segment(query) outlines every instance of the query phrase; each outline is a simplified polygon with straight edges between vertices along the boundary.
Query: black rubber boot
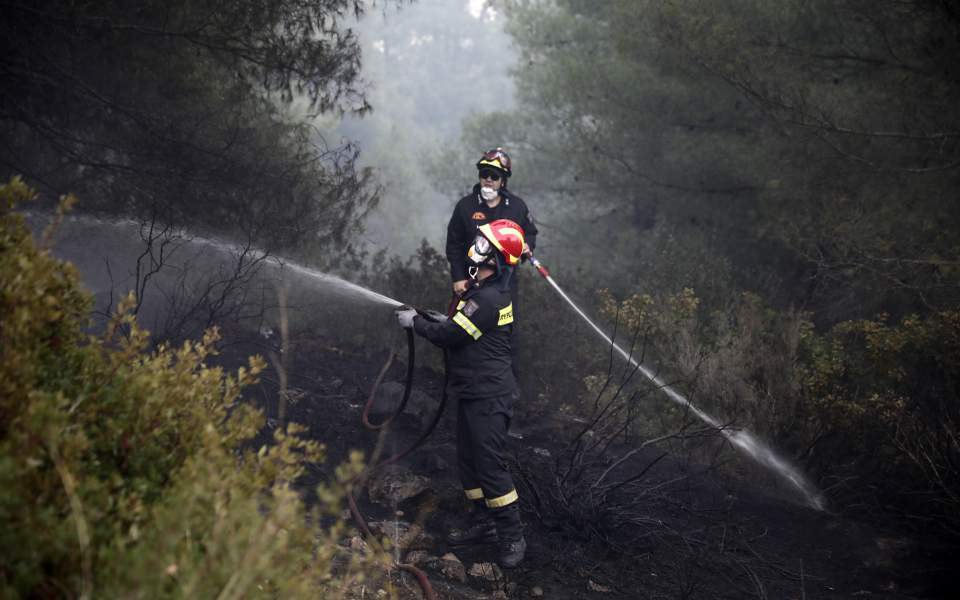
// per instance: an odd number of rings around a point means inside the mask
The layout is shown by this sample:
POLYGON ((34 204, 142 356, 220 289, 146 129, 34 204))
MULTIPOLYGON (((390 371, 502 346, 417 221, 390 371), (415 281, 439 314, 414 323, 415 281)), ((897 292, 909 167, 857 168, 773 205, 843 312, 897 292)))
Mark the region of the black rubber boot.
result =
POLYGON ((447 541, 452 545, 480 544, 497 542, 499 540, 495 524, 491 521, 476 522, 465 529, 459 529, 451 530, 447 536, 447 541))
POLYGON ((500 542, 497 561, 502 568, 513 568, 523 561, 527 547, 525 539, 522 535, 518 540, 500 542))
POLYGON ((497 530, 490 509, 486 507, 485 500, 474 500, 474 508, 471 513, 469 525, 464 529, 454 529, 447 534, 447 542, 452 545, 478 544, 498 542, 497 530))
POLYGON ((516 567, 524 558, 527 546, 526 542, 523 536, 523 529, 520 517, 519 504, 515 502, 505 507, 494 509, 493 514, 499 539, 497 560, 501 567, 508 568, 516 567))

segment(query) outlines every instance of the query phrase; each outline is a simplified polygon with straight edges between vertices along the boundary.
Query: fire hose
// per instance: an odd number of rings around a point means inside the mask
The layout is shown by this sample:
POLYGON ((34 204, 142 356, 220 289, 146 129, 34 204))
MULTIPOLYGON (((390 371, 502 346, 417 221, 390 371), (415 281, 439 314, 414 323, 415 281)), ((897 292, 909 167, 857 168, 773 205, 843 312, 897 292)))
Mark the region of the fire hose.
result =
MULTIPOLYGON (((406 334, 408 351, 407 356, 407 368, 403 396, 397 408, 382 422, 375 424, 371 423, 369 418, 378 389, 393 362, 395 352, 391 352, 372 387, 362 413, 362 422, 366 428, 375 431, 382 430, 404 411, 412 390, 415 354, 414 331, 407 329, 406 334)), ((376 469, 399 461, 421 446, 432 433, 439 422, 445 408, 447 398, 445 373, 441 399, 437 411, 428 426, 409 447, 379 462, 372 462, 348 482, 348 487, 355 485, 361 488, 369 474, 376 469)), ((437 597, 425 573, 414 565, 396 560, 394 564, 397 568, 411 573, 417 580, 427 600, 436 600, 437 597)), ((360 511, 352 491, 348 489, 347 498, 349 509, 353 519, 371 544, 379 547, 379 543, 369 527, 360 511)), ((417 311, 422 316, 431 320, 434 317, 427 312, 417 311)), ((448 356, 444 350, 444 364, 448 356)))

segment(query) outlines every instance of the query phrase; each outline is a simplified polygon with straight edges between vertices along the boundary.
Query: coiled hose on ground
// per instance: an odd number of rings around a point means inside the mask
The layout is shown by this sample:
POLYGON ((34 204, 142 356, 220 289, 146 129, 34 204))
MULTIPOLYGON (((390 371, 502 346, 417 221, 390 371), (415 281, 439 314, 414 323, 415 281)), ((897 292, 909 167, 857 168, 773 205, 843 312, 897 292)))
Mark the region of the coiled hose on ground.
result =
MULTIPOLYGON (((351 481, 347 495, 348 504, 352 517, 372 545, 379 547, 379 543, 367 524, 355 500, 353 490, 362 488, 370 474, 377 468, 397 462, 411 453, 425 442, 440 421, 447 399, 445 374, 443 384, 443 390, 439 406, 429 425, 409 447, 381 461, 376 462, 378 452, 375 452, 370 463, 351 481)), ((406 329, 408 351, 407 370, 403 397, 397 408, 382 423, 372 424, 369 420, 369 414, 373 406, 378 388, 393 362, 396 352, 391 352, 372 387, 362 413, 362 421, 365 427, 373 431, 382 430, 404 411, 412 390, 415 355, 414 333, 412 329, 406 329)), ((395 566, 414 575, 427 600, 436 600, 437 597, 425 573, 414 565, 396 560, 395 566)), ((446 363, 446 352, 444 352, 444 362, 446 363)))

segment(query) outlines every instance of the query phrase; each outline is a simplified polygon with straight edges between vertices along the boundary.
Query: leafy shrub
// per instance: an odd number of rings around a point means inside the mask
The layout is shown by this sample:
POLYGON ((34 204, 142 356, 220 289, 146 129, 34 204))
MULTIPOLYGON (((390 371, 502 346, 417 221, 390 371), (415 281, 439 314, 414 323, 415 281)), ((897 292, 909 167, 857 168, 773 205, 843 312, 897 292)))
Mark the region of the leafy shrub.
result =
MULTIPOLYGON (((747 428, 766 437, 780 440, 789 437, 796 419, 797 387, 792 373, 802 333, 810 327, 803 315, 792 311, 776 311, 767 306, 754 294, 744 293, 731 299, 721 308, 707 311, 692 289, 686 288, 677 293, 656 295, 636 294, 618 302, 606 290, 602 294, 604 315, 611 320, 619 318, 622 328, 636 337, 637 354, 643 353, 645 362, 696 404, 724 422, 747 428)), ((677 415, 682 411, 668 408, 677 415)))
MULTIPOLYGON (((612 319, 615 315, 643 341, 646 365, 696 406, 724 426, 745 429, 768 445, 788 462, 796 462, 809 442, 810 426, 804 419, 798 374, 796 367, 803 337, 812 328, 803 313, 790 310, 778 311, 769 307, 755 294, 743 293, 729 300, 721 309, 706 310, 691 288, 678 293, 655 295, 636 294, 620 302, 605 293, 604 313, 612 319)), ((725 439, 709 428, 696 432, 705 426, 692 412, 678 402, 666 401, 665 394, 655 392, 640 396, 633 414, 640 414, 633 429, 645 439, 680 431, 671 444, 680 456, 703 467, 726 457, 715 444, 725 439)), ((770 472, 756 469, 750 460, 732 462, 724 469, 756 484, 764 479, 777 488, 786 482, 770 472)))
MULTIPOLYGON (((275 443, 258 449, 246 443, 263 427, 263 415, 240 400, 243 387, 253 382, 265 365, 258 357, 232 375, 210 365, 218 332, 211 330, 199 341, 147 351, 147 336, 128 312, 132 297, 120 308, 101 337, 83 333, 91 300, 79 287, 75 270, 36 245, 14 206, 30 200, 34 194, 16 178, 0 188, 0 549, 0 597, 294 597, 314 595, 336 596, 345 578, 362 576, 362 570, 347 569, 338 582, 330 573, 343 523, 320 529, 321 516, 337 512, 340 489, 320 489, 320 506, 310 518, 292 485, 306 462, 323 459, 320 444, 297 437, 297 429, 275 434, 275 443)), ((341 470, 341 481, 358 466, 354 463, 341 470)))
POLYGON ((922 317, 910 316, 892 324, 886 316, 840 323, 823 335, 808 334, 804 342, 804 358, 801 370, 805 410, 818 435, 812 443, 812 463, 841 481, 854 476, 860 481, 857 490, 871 490, 871 505, 878 500, 899 512, 910 512, 914 522, 926 522, 955 536, 960 535, 960 407, 957 403, 960 378, 960 310, 942 310, 922 317))
MULTIPOLYGON (((606 292, 602 294, 603 315, 638 335, 647 351, 647 363, 667 365, 659 375, 688 394, 690 399, 722 421, 750 429, 805 463, 841 508, 872 511, 879 506, 953 536, 960 535, 960 408, 957 404, 960 371, 960 310, 944 310, 891 323, 887 316, 839 323, 825 333, 818 333, 804 312, 772 309, 754 294, 743 293, 722 310, 704 311, 690 289, 680 293, 655 296, 636 294, 619 302, 606 292)), ((637 423, 647 423, 646 436, 662 433, 678 425, 682 410, 643 401, 640 410, 646 413, 637 423)), ((608 395, 615 392, 603 375, 595 373, 585 378, 589 390, 605 389, 608 395)))

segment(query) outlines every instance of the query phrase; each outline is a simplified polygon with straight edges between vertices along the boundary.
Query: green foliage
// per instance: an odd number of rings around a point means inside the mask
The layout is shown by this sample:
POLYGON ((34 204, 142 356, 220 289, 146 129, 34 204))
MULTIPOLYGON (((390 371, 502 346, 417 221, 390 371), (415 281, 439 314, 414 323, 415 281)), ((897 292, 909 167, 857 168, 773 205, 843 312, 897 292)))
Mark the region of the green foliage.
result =
POLYGON ((960 364, 960 310, 939 311, 923 317, 909 316, 894 324, 885 316, 840 323, 821 337, 809 332, 804 341, 804 360, 800 370, 806 415, 820 434, 820 444, 814 448, 816 463, 825 470, 839 456, 852 457, 855 471, 880 487, 887 494, 899 495, 900 510, 913 511, 955 535, 960 534, 960 469, 960 409, 957 405, 960 364))
POLYGON ((0 163, 0 177, 22 174, 48 191, 71 190, 89 199, 83 209, 189 227, 196 234, 211 230, 275 250, 312 242, 324 248, 355 233, 360 218, 377 199, 370 172, 356 167, 357 149, 346 143, 329 144, 302 113, 369 110, 359 81, 360 51, 356 38, 342 22, 363 10, 362 2, 346 0, 305 1, 301 0, 225 2, 221 0, 185 1, 141 1, 135 9, 113 2, 101 3, 45 2, 41 8, 8 4, 0 7, 0 20, 8 24, 10 34, 0 40, 0 80, 6 92, 0 100, 0 120, 8 132, 0 163))
MULTIPOLYGON (((520 303, 513 310, 518 324, 521 396, 522 400, 515 409, 530 416, 542 416, 554 414, 558 411, 569 411, 579 415, 581 406, 587 399, 584 376, 606 371, 609 365, 610 349, 588 324, 575 315, 564 301, 535 271, 524 263, 519 267, 520 303)), ((596 296, 570 279, 571 287, 564 278, 561 284, 578 305, 589 314, 595 314, 596 296)))
MULTIPOLYGON (((80 290, 74 269, 35 245, 14 205, 31 200, 32 192, 18 179, 0 187, 0 548, 0 595, 7 597, 304 597, 319 591, 334 597, 343 582, 334 580, 330 571, 342 522, 329 529, 308 525, 338 511, 339 488, 320 490, 321 503, 310 519, 292 486, 306 462, 323 460, 322 445, 298 437, 298 428, 276 433, 273 444, 253 449, 248 443, 264 424, 262 414, 239 400, 244 387, 255 381, 265 364, 258 357, 232 375, 207 363, 216 353, 217 330, 208 331, 202 340, 148 351, 148 336, 128 313, 132 297, 123 302, 102 337, 83 333, 91 300, 80 290)), ((339 474, 342 482, 360 467, 356 461, 339 474)), ((343 577, 363 576, 351 568, 343 577)))
POLYGON ((960 56, 957 13, 942 2, 793 1, 605 0, 596 2, 518 0, 508 3, 509 29, 521 56, 516 78, 519 106, 508 114, 496 111, 471 121, 465 132, 467 147, 492 131, 512 143, 525 166, 515 185, 552 224, 539 242, 551 255, 568 263, 581 261, 592 271, 630 282, 619 294, 638 287, 658 294, 692 286, 715 308, 731 294, 712 296, 717 278, 681 281, 677 287, 660 289, 644 275, 673 266, 679 245, 711 267, 725 265, 735 287, 755 291, 777 306, 804 305, 818 324, 830 324, 883 311, 896 315, 952 306, 959 294, 956 193, 960 161, 958 86, 951 69, 960 56), (661 256, 644 240, 658 235, 658 223, 678 242, 661 256))
MULTIPOLYGON (((646 363, 660 366, 660 376, 685 392, 691 401, 722 421, 744 427, 781 445, 795 446, 802 438, 803 428, 798 422, 798 383, 792 373, 799 353, 801 340, 811 326, 803 314, 790 311, 779 312, 769 307, 755 294, 745 293, 730 300, 722 309, 706 311, 692 289, 687 288, 678 293, 661 295, 635 294, 618 302, 606 291, 603 295, 603 314, 611 321, 619 316, 621 326, 642 341, 646 363)), ((670 417, 657 419, 675 426, 684 411, 673 404, 657 403, 656 411, 670 417)))
MULTIPOLYGON (((912 314, 893 324, 888 316, 842 322, 824 333, 817 333, 807 313, 774 310, 753 294, 743 294, 721 310, 704 311, 691 289, 661 297, 638 293, 618 302, 606 290, 602 294, 603 315, 643 339, 646 363, 665 365, 659 375, 684 391, 690 400, 722 421, 749 428, 804 463, 840 504, 875 507, 878 502, 896 514, 909 514, 914 521, 955 536, 960 534, 960 408, 957 403, 960 367, 960 310, 943 310, 921 317, 912 314)), ((644 435, 662 432, 681 423, 683 411, 664 402, 642 402, 644 435)), ((585 379, 587 393, 610 398, 614 392, 604 374, 595 372, 585 379)))

